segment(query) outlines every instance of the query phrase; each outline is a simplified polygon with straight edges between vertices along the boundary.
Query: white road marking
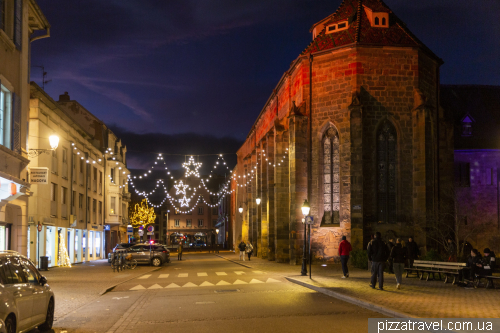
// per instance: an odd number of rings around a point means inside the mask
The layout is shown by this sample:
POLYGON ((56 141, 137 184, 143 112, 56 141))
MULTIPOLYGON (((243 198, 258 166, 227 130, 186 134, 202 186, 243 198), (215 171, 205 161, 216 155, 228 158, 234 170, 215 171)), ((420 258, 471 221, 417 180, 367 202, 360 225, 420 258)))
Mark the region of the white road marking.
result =
POLYGON ((161 274, 160 273, 159 278, 168 278, 169 276, 169 274, 161 274))
POLYGON ((188 277, 188 273, 182 273, 178 274, 179 279, 181 277, 188 277))
POLYGON ((231 284, 223 280, 219 281, 216 285, 231 285, 231 284))
POLYGON ((248 284, 248 283, 244 281, 237 279, 239 280, 236 280, 233 284, 233 285, 238 284, 248 284))
POLYGON ((267 283, 281 282, 281 281, 270 278, 268 278, 266 282, 267 283))
POLYGON ((196 284, 189 282, 184 285, 181 287, 198 287, 196 284))
POLYGON ((243 275, 246 273, 242 271, 236 271, 234 272, 238 275, 243 275))
POLYGON ((224 272, 217 272, 215 273, 219 276, 225 276, 228 274, 224 272))
POLYGON ((147 274, 149 275, 144 275, 138 278, 139 279, 146 279, 152 276, 150 275, 152 274, 147 274))
POLYGON ((264 274, 264 272, 260 271, 253 271, 253 273, 258 274, 264 274))
POLYGON ((148 288, 149 289, 163 289, 163 287, 159 286, 161 285, 155 284, 154 285, 148 288))
MULTIPOLYGON (((125 296, 123 297, 113 297, 112 299, 120 300, 121 299, 129 298, 129 296, 125 296)), ((99 302, 98 300, 97 302, 99 302)))
POLYGON ((197 273, 197 276, 208 276, 206 272, 201 272, 203 273, 197 273))
POLYGON ((207 301, 205 302, 197 302, 194 304, 212 304, 216 302, 207 301))
POLYGON ((205 286, 211 286, 215 285, 207 281, 204 281, 203 283, 199 285, 200 287, 205 286))
POLYGON ((141 285, 138 285, 128 290, 143 290, 147 288, 145 288, 141 285))
POLYGON ((179 288, 180 286, 174 283, 172 283, 167 286, 164 288, 179 288))
POLYGON ((249 283, 251 284, 260 283, 265 283, 261 281, 256 279, 252 279, 249 283))

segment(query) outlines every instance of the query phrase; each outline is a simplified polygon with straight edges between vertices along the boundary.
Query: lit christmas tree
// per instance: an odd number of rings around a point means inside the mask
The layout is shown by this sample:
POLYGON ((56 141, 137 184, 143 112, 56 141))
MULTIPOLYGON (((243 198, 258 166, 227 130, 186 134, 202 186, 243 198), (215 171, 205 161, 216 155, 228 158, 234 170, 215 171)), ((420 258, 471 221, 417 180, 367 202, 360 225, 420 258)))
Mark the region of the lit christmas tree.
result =
POLYGON ((58 260, 59 266, 67 266, 71 267, 71 264, 70 259, 68 255, 66 246, 65 245, 64 236, 62 232, 60 236, 59 253, 59 258, 58 260))

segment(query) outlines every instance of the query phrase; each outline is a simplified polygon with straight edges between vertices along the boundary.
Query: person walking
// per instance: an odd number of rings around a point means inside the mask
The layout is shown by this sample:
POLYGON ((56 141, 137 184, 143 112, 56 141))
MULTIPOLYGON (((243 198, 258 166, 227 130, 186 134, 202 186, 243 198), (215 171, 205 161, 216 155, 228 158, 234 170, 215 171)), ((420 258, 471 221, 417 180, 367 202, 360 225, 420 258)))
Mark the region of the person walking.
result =
POLYGON ((384 275, 384 271, 385 263, 389 255, 389 251, 387 245, 382 241, 380 232, 376 232, 375 237, 368 245, 367 251, 369 260, 372 262, 371 273, 371 282, 370 287, 374 289, 377 282, 377 277, 379 284, 379 289, 383 290, 384 275))
POLYGON ((183 242, 181 238, 179 241, 179 243, 177 249, 178 256, 178 260, 182 260, 183 246, 183 242))
POLYGON ((251 260, 251 256, 253 252, 253 247, 252 245, 248 240, 246 246, 245 250, 248 256, 248 260, 250 261, 251 260))
POLYGON ((342 236, 342 240, 340 244, 338 249, 338 253, 340 257, 342 266, 343 274, 342 278, 346 278, 349 277, 349 273, 347 264, 349 259, 349 255, 352 250, 352 248, 351 244, 347 241, 346 236, 342 236))
POLYGON ((402 277, 406 260, 406 250, 402 247, 400 238, 396 238, 396 243, 391 250, 390 255, 397 284, 396 287, 399 290, 402 282, 402 277))
POLYGON ((239 256, 240 260, 246 261, 245 260, 245 255, 246 245, 244 241, 243 240, 239 243, 238 248, 240 252, 239 251, 239 256))
MULTIPOLYGON (((388 266, 389 273, 394 274, 393 265, 393 261, 391 257, 389 255, 388 262, 388 266)), ((395 246, 393 238, 391 238, 388 243, 389 253, 393 250, 391 249, 395 246)))
POLYGON ((409 263, 409 268, 412 268, 414 260, 419 258, 418 257, 420 256, 420 252, 419 248, 417 244, 413 239, 413 237, 409 237, 407 246, 407 256, 409 263))

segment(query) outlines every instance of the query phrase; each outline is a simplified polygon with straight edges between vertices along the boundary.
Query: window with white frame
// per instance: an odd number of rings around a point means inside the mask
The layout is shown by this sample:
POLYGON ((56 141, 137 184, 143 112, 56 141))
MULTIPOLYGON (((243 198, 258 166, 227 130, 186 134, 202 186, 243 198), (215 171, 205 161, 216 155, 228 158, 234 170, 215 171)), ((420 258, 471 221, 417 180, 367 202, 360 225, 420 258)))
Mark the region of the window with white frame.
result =
POLYGON ((198 213, 199 215, 203 215, 204 214, 204 210, 203 207, 198 207, 198 213))
POLYGON ((115 213, 116 215, 116 197, 111 197, 110 204, 110 214, 114 215, 115 213))
POLYGON ((187 227, 191 227, 192 225, 192 221, 193 220, 190 219, 186 220, 186 225, 187 227))
POLYGON ((4 86, 0 84, 0 145, 2 145, 11 148, 10 142, 11 134, 12 105, 12 93, 4 86))
POLYGON ((198 225, 199 227, 203 227, 203 219, 199 219, 198 221, 198 225))
POLYGON ((180 227, 180 220, 176 219, 175 221, 174 219, 175 227, 180 227))

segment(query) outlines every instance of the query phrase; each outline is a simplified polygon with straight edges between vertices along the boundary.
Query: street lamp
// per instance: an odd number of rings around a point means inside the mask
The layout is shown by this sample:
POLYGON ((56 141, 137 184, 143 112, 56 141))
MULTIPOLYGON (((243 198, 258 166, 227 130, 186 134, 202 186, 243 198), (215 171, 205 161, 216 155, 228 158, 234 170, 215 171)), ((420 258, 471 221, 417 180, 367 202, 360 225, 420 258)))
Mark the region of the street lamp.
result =
POLYGON ((57 149, 59 142, 59 138, 58 136, 54 134, 49 137, 49 141, 51 148, 52 149, 29 149, 28 154, 28 155, 30 158, 34 158, 45 152, 46 153, 48 153, 57 149))
POLYGON ((240 204, 240 207, 238 209, 239 213, 242 214, 243 210, 242 206, 240 204))
POLYGON ((303 255, 302 264, 301 275, 303 276, 307 276, 307 258, 306 260, 307 241, 306 237, 307 229, 306 231, 307 226, 306 222, 306 218, 309 214, 310 210, 310 206, 307 200, 306 198, 301 208, 302 212, 304 216, 303 222, 304 224, 304 240, 303 255))
POLYGON ((258 197, 256 199, 256 204, 259 205, 260 205, 261 201, 261 199, 262 198, 258 197))

